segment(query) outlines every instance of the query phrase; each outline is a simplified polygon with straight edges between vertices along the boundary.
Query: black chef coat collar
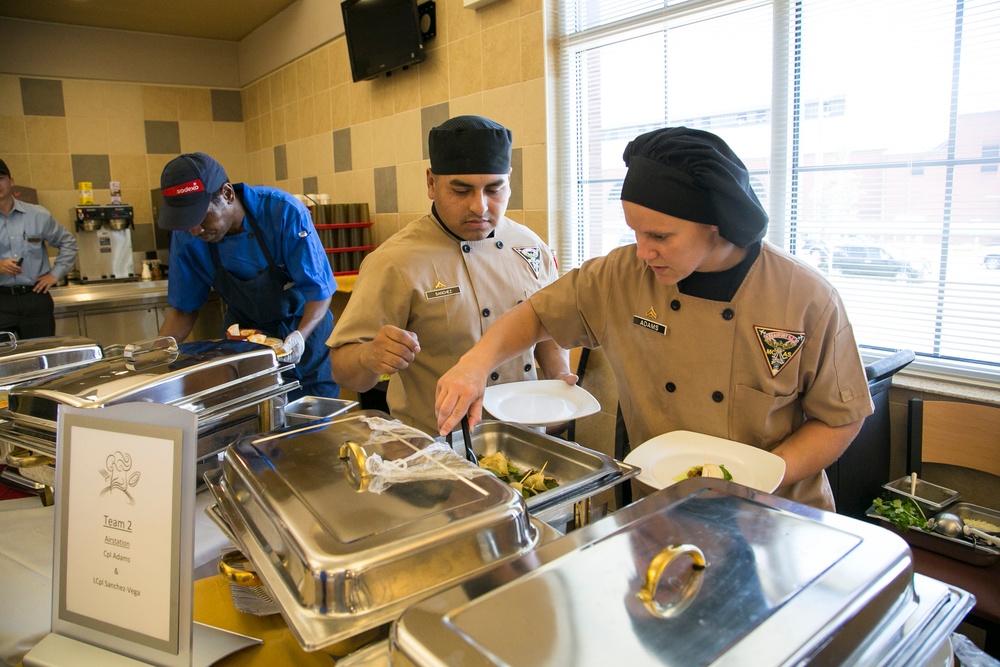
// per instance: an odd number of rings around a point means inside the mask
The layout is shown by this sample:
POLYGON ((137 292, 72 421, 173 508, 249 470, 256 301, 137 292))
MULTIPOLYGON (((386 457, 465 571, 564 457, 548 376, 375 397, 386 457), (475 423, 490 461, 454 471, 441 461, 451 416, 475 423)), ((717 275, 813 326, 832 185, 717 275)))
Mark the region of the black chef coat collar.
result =
MULTIPOLYGON (((468 242, 450 230, 442 221, 436 211, 435 205, 432 202, 432 209, 431 211, 432 215, 444 232, 460 242, 468 242)), ((496 231, 494 228, 486 238, 490 238, 494 237, 496 231)))
POLYGON ((746 257, 737 265, 729 269, 718 272, 695 272, 678 283, 678 288, 681 293, 686 295, 709 300, 724 302, 728 302, 732 300, 761 250, 761 242, 758 241, 747 247, 746 257))

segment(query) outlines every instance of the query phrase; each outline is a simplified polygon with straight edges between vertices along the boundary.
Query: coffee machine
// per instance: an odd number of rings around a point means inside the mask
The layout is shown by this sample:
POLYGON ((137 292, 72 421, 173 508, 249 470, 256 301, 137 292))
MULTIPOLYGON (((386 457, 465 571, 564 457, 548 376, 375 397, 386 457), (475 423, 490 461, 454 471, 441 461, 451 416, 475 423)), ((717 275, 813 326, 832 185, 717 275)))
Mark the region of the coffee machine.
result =
POLYGON ((103 282, 139 279, 135 274, 131 232, 134 227, 133 218, 133 207, 129 205, 112 205, 108 206, 93 205, 76 207, 76 226, 79 251, 77 260, 80 271, 81 282, 103 282))

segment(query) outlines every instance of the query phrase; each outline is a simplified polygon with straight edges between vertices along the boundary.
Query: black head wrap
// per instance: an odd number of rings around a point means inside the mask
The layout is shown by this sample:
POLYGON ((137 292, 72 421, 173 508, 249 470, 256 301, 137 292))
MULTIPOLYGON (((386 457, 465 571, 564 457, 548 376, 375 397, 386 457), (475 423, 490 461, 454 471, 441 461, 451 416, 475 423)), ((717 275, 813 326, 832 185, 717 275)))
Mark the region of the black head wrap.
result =
POLYGON ((621 199, 682 219, 717 226, 722 237, 742 249, 763 238, 769 218, 750 185, 747 168, 723 140, 711 133, 684 127, 658 129, 641 135, 628 144, 623 155, 628 170, 622 188, 621 199))
POLYGON ((429 131, 428 148, 432 173, 439 175, 508 174, 511 169, 512 134, 510 130, 491 120, 480 116, 456 116, 429 131))

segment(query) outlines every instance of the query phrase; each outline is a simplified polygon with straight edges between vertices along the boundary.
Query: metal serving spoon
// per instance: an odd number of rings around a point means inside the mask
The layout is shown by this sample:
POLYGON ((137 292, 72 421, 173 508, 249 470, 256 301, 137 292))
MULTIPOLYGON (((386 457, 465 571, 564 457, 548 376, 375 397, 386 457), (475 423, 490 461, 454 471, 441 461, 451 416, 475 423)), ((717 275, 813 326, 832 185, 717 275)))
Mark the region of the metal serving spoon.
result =
POLYGON ((928 523, 931 529, 946 536, 954 538, 963 535, 971 537, 975 536, 995 546, 1000 546, 1000 538, 994 537, 983 531, 964 524, 964 521, 958 516, 951 513, 945 512, 939 514, 931 519, 928 523))

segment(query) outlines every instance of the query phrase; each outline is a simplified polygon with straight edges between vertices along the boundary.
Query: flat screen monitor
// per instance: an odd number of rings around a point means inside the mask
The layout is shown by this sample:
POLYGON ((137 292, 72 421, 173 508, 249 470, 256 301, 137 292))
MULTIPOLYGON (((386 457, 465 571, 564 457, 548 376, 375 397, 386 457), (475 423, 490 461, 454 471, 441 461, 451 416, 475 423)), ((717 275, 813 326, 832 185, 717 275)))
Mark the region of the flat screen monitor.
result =
POLYGON ((344 0, 341 4, 353 81, 372 79, 399 68, 422 62, 426 59, 416 0, 344 0))

